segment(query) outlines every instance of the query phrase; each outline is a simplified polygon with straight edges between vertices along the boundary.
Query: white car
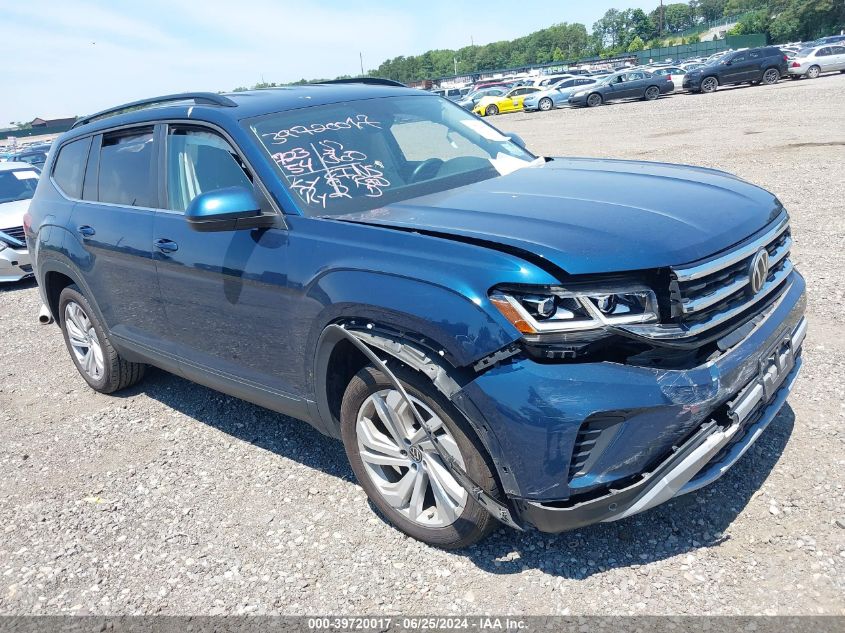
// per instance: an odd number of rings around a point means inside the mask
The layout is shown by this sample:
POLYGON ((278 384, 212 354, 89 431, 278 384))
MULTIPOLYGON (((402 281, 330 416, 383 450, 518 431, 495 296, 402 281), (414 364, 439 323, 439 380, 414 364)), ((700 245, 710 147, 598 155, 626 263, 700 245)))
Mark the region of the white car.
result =
POLYGON ((814 79, 824 72, 845 72, 845 44, 829 44, 810 48, 805 48, 798 52, 794 59, 791 59, 787 69, 790 76, 795 79, 802 77, 814 79))
POLYGON ((35 191, 39 176, 38 170, 28 163, 14 162, 2 162, 0 166, 0 282, 14 282, 32 276, 32 268, 24 237, 23 219, 35 191))

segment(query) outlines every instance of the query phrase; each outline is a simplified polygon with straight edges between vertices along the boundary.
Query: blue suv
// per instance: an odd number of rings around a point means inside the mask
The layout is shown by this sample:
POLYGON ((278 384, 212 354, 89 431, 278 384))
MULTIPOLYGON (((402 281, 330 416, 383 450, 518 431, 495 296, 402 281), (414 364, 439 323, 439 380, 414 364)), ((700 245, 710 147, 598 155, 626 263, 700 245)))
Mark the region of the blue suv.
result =
POLYGON ((342 440, 355 475, 379 511, 402 531, 433 545, 455 548, 477 542, 499 523, 554 532, 626 517, 713 482, 740 458, 781 409, 799 369, 805 332, 805 283, 790 261, 791 238, 787 213, 774 195, 721 171, 651 162, 537 157, 517 137, 502 133, 446 99, 379 79, 227 94, 189 93, 136 102, 84 118, 56 143, 23 224, 45 308, 61 327, 72 361, 92 389, 108 394, 139 382, 149 364, 311 424, 326 435, 342 440))

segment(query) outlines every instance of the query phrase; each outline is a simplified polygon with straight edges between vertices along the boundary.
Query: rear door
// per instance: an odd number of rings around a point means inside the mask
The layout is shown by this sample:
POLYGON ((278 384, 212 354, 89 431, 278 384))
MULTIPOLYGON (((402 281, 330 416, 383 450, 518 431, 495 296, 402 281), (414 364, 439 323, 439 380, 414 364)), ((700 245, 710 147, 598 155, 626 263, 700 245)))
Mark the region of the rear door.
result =
POLYGON ((833 46, 827 46, 818 50, 815 55, 816 63, 820 68, 822 72, 829 72, 833 70, 836 64, 833 53, 833 46))
POLYGON ((151 240, 155 209, 158 205, 158 182, 154 167, 157 150, 153 125, 146 125, 105 132, 94 137, 87 164, 81 200, 74 206, 68 228, 76 242, 69 250, 77 260, 75 264, 82 273, 109 329, 113 334, 144 345, 156 347, 167 326, 162 310, 152 255, 151 240))

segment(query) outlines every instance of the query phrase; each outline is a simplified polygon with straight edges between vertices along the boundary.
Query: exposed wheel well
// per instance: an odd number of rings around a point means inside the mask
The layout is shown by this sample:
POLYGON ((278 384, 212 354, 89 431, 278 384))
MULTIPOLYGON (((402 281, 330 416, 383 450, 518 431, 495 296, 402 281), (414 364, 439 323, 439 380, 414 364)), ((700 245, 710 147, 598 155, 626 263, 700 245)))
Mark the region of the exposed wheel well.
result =
POLYGON ((325 385, 327 402, 331 413, 334 420, 339 420, 342 399, 346 388, 354 375, 370 361, 349 341, 341 340, 334 347, 329 358, 326 372, 325 385))
POLYGON ((56 323, 59 323, 59 300, 61 293, 66 287, 75 283, 71 278, 61 273, 51 271, 46 273, 44 280, 44 287, 48 302, 48 307, 56 323))

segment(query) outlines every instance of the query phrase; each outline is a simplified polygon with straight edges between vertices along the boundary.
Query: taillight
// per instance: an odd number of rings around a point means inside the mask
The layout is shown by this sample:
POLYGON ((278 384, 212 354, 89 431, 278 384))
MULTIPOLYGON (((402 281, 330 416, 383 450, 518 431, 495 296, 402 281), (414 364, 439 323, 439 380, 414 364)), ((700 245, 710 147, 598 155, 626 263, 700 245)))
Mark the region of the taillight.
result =
POLYGON ((25 234, 30 234, 31 231, 32 217, 29 212, 26 212, 23 217, 23 226, 25 234))
POLYGON ((670 74, 667 75, 667 80, 672 81, 672 75, 670 74))
POLYGON ((801 65, 797 62, 793 62, 792 65, 793 68, 799 68, 800 66, 801 65))
POLYGON ((788 61, 788 56, 786 55, 783 56, 784 61, 788 61))

